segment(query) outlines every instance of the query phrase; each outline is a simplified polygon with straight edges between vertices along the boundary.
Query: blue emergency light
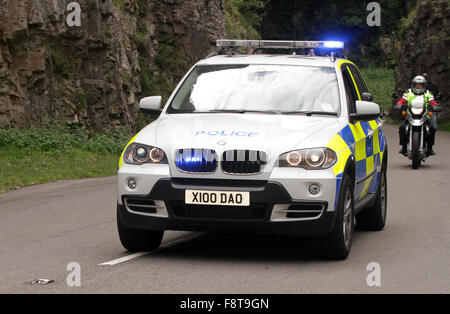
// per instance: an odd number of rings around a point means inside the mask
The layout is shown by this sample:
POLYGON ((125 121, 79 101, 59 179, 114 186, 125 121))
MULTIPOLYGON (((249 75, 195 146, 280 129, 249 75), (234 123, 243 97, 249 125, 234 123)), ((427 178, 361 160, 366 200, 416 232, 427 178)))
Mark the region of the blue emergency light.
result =
POLYGON ((237 40, 221 39, 216 42, 217 47, 223 48, 230 47, 246 47, 258 49, 267 49, 271 48, 278 49, 314 49, 318 48, 337 49, 344 49, 344 42, 340 41, 290 41, 268 40, 237 40))

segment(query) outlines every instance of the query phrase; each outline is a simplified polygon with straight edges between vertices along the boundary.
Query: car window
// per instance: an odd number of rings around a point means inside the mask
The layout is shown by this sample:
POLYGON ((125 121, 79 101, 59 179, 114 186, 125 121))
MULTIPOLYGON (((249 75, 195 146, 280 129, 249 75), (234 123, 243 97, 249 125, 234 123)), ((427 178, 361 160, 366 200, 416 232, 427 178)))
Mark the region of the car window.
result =
POLYGON ((355 104, 358 99, 357 91, 356 90, 354 84, 347 66, 342 66, 342 73, 346 92, 349 111, 351 113, 355 113, 356 109, 355 104))
POLYGON ((314 111, 339 113, 340 109, 339 93, 336 73, 334 68, 324 67, 280 65, 198 65, 190 74, 183 83, 168 108, 167 113, 186 113, 205 112, 221 110, 275 111, 280 112, 305 111, 314 111))
POLYGON ((354 65, 350 64, 348 66, 352 74, 359 91, 360 95, 361 95, 366 92, 370 92, 369 91, 362 76, 360 72, 354 65))

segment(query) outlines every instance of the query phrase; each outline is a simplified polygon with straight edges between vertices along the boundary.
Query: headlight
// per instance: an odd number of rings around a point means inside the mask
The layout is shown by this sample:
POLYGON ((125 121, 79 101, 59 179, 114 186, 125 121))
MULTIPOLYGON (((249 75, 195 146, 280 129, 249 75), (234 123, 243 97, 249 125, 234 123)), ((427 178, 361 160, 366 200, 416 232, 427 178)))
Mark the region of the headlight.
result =
POLYGON ((299 167, 310 170, 317 169, 327 169, 331 167, 335 164, 337 160, 337 156, 335 152, 330 149, 326 148, 315 148, 313 149, 296 150, 284 154, 280 156, 279 163, 279 167, 299 167))
POLYGON ((420 108, 411 108, 411 110, 412 114, 416 115, 420 115, 423 114, 424 108, 422 107, 420 108))
POLYGON ((136 143, 131 143, 127 148, 124 155, 124 162, 128 164, 140 165, 146 163, 156 163, 167 164, 167 159, 164 151, 158 148, 142 144, 136 143))

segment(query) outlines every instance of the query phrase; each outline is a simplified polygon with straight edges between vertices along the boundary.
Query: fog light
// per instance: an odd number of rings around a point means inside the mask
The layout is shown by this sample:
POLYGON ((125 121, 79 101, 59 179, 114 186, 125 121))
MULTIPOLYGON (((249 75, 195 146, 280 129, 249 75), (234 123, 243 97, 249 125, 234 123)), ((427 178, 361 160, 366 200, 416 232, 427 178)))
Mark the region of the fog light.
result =
POLYGON ((131 189, 135 189, 137 185, 137 183, 135 179, 134 178, 130 178, 128 181, 128 187, 131 189))
POLYGON ((319 194, 320 190, 320 186, 317 184, 311 184, 309 188, 309 192, 313 195, 315 195, 319 194))

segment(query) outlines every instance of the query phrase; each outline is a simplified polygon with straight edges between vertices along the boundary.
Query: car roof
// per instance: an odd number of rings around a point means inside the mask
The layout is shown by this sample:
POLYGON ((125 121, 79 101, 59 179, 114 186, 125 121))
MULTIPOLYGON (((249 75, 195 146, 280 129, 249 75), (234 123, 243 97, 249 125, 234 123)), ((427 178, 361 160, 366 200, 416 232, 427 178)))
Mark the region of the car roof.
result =
POLYGON ((199 65, 212 65, 235 64, 260 64, 283 65, 294 65, 326 67, 335 68, 335 63, 346 59, 337 59, 334 63, 329 56, 323 57, 319 56, 291 55, 261 54, 253 55, 237 54, 235 55, 220 55, 204 59, 197 63, 199 65))

